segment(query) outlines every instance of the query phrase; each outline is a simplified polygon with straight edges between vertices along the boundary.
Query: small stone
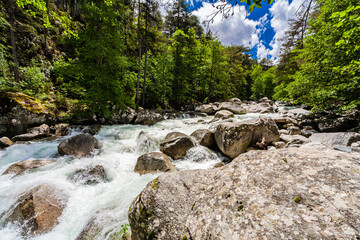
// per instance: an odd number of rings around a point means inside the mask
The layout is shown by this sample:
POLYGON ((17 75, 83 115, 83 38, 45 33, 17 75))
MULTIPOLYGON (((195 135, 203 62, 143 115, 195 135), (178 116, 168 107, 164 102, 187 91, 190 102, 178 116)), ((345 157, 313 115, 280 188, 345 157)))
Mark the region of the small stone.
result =
POLYGON ((14 143, 7 137, 1 137, 0 140, 0 148, 5 148, 10 146, 14 143))

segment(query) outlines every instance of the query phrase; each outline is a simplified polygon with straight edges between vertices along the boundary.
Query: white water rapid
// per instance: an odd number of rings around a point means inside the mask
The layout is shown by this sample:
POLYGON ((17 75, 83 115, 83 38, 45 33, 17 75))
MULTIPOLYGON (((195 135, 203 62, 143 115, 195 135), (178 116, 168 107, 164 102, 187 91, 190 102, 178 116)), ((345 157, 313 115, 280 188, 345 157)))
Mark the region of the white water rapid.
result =
MULTIPOLYGON (((161 141, 169 132, 178 131, 189 135, 197 129, 206 129, 212 126, 209 123, 199 123, 198 120, 203 119, 208 122, 213 118, 211 116, 206 118, 193 118, 162 121, 152 126, 126 125, 102 126, 99 132, 95 137, 99 140, 102 148, 99 154, 95 157, 77 159, 70 156, 59 156, 57 150, 58 144, 66 137, 50 140, 33 141, 28 143, 15 144, 8 148, 0 151, 0 240, 14 240, 23 239, 19 227, 13 224, 5 224, 1 215, 9 209, 23 193, 37 186, 44 184, 52 185, 63 190, 69 197, 66 207, 59 219, 59 224, 50 232, 30 239, 35 240, 74 240, 93 217, 97 216, 97 222, 103 229, 98 239, 107 239, 111 234, 119 231, 122 224, 127 223, 127 212, 130 205, 133 200, 149 182, 160 174, 147 174, 141 176, 133 171, 138 157, 145 152, 138 147, 137 137, 142 130, 156 140, 161 141), (90 165, 103 165, 109 181, 93 185, 82 185, 71 181, 69 177, 77 170, 90 165), (18 176, 10 175, 1 175, 12 163, 33 158, 31 159, 54 159, 55 163, 35 170, 26 172, 18 176)), ((189 151, 185 159, 174 161, 175 166, 178 170, 193 169, 209 169, 222 160, 219 156, 202 147, 197 146, 189 151)), ((235 121, 258 117, 259 114, 236 115, 235 121)), ((159 151, 159 146, 155 145, 150 151, 159 151)), ((80 131, 72 131, 71 136, 76 135, 80 131)))

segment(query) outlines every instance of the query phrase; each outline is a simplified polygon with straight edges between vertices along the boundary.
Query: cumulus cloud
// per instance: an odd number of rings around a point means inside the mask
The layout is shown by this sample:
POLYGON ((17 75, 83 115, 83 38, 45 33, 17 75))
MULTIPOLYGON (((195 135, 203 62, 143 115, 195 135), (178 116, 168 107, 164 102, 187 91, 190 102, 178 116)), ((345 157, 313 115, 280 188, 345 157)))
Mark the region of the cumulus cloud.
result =
MULTIPOLYGON (((222 19, 222 17, 219 13, 213 20, 215 20, 209 25, 210 29, 213 33, 216 33, 222 43, 226 45, 244 45, 249 47, 253 47, 259 43, 259 34, 261 30, 257 28, 262 24, 262 20, 255 21, 247 18, 247 12, 244 6, 237 6, 234 10, 234 15, 226 19, 222 19)), ((208 20, 210 15, 215 12, 215 8, 210 3, 205 2, 202 7, 192 12, 195 15, 199 18, 201 22, 208 20)))
MULTIPOLYGON (((226 19, 222 19, 220 15, 215 18, 213 23, 209 25, 212 33, 216 33, 222 43, 226 45, 243 45, 248 47, 257 49, 257 59, 270 58, 275 61, 279 56, 283 38, 288 27, 288 20, 294 17, 295 13, 304 0, 294 0, 290 2, 289 0, 275 0, 273 4, 269 10, 269 14, 266 14, 258 20, 252 20, 247 18, 248 14, 244 6, 240 6, 235 9, 234 15, 226 19), (267 44, 261 40, 266 28, 267 27, 272 27, 275 33, 275 34, 271 42, 267 44)), ((199 17, 200 21, 208 20, 210 16, 215 10, 211 3, 204 2, 202 7, 193 12, 193 14, 199 17)), ((191 0, 195 2, 200 0, 191 0)))

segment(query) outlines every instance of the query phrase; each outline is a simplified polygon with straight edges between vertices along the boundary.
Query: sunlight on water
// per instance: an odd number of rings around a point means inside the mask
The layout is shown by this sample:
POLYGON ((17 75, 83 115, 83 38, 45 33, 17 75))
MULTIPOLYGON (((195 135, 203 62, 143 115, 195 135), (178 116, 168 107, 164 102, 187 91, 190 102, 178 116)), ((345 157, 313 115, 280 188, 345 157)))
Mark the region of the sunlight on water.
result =
MULTIPOLYGON (((76 238, 91 219, 96 217, 96 221, 103 229, 98 239, 105 239, 105 234, 121 230, 121 224, 127 223, 127 211, 132 201, 151 180, 158 176, 158 174, 147 174, 141 176, 133 171, 137 159, 143 152, 139 149, 137 140, 139 133, 143 131, 158 143, 169 133, 175 131, 181 132, 189 135, 197 129, 207 129, 212 125, 208 123, 213 117, 201 118, 168 120, 158 123, 153 126, 127 125, 103 126, 96 136, 102 147, 100 154, 92 158, 75 159, 69 156, 58 156, 57 151, 57 146, 65 137, 60 139, 40 141, 19 144, 15 144, 5 150, 0 151, 0 175, 13 163, 28 159, 50 159, 56 162, 46 166, 17 176, 7 175, 0 176, 0 216, 8 210, 24 192, 43 184, 49 184, 60 189, 61 193, 69 197, 65 210, 59 220, 59 224, 49 233, 32 238, 38 240, 71 240, 76 238), (109 181, 93 185, 81 185, 73 182, 68 178, 77 170, 91 165, 103 165, 109 181), (204 119, 206 123, 198 123, 199 119, 204 119)), ((201 146, 197 146, 188 151, 184 159, 173 162, 177 170, 196 169, 209 169, 222 160, 217 154, 201 146)), ((10 224, 4 225, 4 219, 0 217, 0 239, 12 240, 23 239, 17 226, 10 224)), ((257 118, 259 114, 236 115, 235 121, 240 121, 251 118, 257 118)), ((159 151, 159 144, 149 147, 153 150, 159 151)), ((71 136, 76 135, 80 131, 72 131, 71 136)))

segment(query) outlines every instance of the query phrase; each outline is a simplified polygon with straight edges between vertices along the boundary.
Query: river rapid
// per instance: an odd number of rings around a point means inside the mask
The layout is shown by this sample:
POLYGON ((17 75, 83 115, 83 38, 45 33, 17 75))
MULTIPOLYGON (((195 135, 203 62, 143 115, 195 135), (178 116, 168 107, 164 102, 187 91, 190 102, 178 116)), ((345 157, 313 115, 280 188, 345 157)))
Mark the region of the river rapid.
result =
MULTIPOLYGON (((0 176, 0 240, 14 240, 23 239, 19 226, 10 223, 6 224, 3 216, 23 193, 39 185, 48 184, 63 190, 69 197, 69 199, 57 226, 50 232, 30 239, 37 240, 74 240, 91 220, 96 216, 96 223, 103 229, 97 239, 108 239, 111 233, 120 232, 122 224, 128 223, 127 212, 132 201, 148 183, 160 174, 146 174, 141 176, 133 171, 138 157, 144 153, 160 150, 158 144, 146 147, 139 147, 138 134, 143 131, 160 142, 168 133, 176 131, 189 135, 197 129, 207 129, 214 126, 209 122, 213 117, 199 118, 185 118, 181 119, 165 120, 152 126, 132 125, 124 125, 102 126, 100 130, 95 136, 101 144, 101 150, 98 156, 78 159, 70 156, 60 156, 56 148, 63 139, 79 134, 81 130, 73 129, 71 135, 53 140, 42 140, 16 144, 0 152, 0 175, 4 172, 10 165, 16 162, 29 159, 53 159, 55 163, 35 170, 31 170, 15 177, 11 174, 0 176), (77 170, 82 169, 91 165, 103 165, 109 181, 91 185, 84 185, 70 180, 70 176, 77 170), (199 119, 206 121, 200 124, 199 119)), ((173 161, 177 170, 198 169, 210 169, 217 163, 223 161, 224 157, 201 146, 196 146, 188 151, 184 159, 173 161)), ((260 114, 247 114, 245 115, 236 115, 233 121, 240 121, 251 118, 256 118, 260 114)), ((266 116, 273 116, 276 114, 266 114, 266 116)))

